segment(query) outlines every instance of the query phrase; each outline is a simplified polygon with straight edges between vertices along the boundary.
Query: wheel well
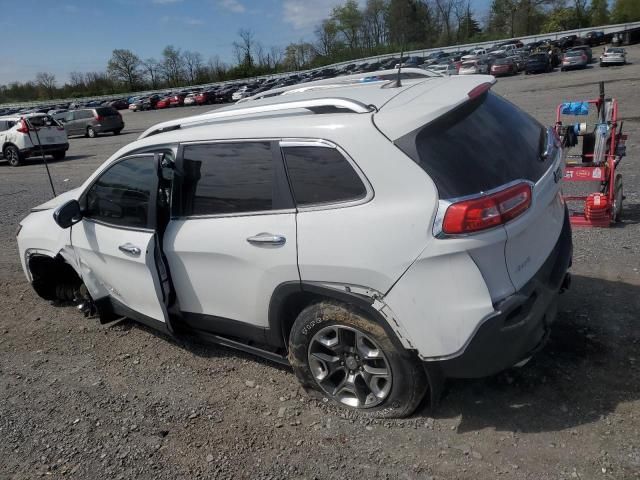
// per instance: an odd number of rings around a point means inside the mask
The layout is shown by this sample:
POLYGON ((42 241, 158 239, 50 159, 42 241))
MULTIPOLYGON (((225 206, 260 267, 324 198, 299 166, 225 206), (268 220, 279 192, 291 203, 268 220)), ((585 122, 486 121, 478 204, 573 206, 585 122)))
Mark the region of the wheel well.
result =
POLYGON ((75 293, 82 283, 81 279, 72 267, 59 255, 54 258, 43 255, 31 255, 28 260, 28 267, 32 277, 32 285, 37 294, 41 297, 47 300, 64 300, 69 301, 73 300, 75 293))
POLYGON ((360 294, 341 291, 312 284, 301 284, 293 282, 279 286, 272 298, 269 311, 270 334, 268 339, 269 343, 282 347, 288 348, 289 337, 292 327, 298 316, 309 305, 325 301, 342 304, 359 309, 372 320, 380 324, 394 341, 398 341, 396 334, 386 320, 372 306, 372 299, 360 294))
POLYGON ((2 153, 4 157, 4 152, 7 147, 9 146, 13 146, 17 148, 19 148, 16 145, 11 142, 6 142, 2 147, 2 153))

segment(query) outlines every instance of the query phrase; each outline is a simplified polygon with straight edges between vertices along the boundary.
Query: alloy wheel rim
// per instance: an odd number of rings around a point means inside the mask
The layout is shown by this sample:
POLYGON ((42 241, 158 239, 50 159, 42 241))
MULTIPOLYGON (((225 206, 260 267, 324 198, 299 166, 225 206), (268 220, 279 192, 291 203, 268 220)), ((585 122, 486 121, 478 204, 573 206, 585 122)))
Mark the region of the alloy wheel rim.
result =
POLYGON ((8 151, 9 162, 13 164, 18 162, 18 155, 15 149, 11 148, 9 148, 8 151))
POLYGON ((331 325, 320 330, 313 336, 308 349, 308 364, 316 382, 328 396, 345 405, 359 409, 375 407, 384 401, 390 393, 392 384, 392 372, 388 361, 383 351, 371 337, 357 329, 340 325, 331 325))

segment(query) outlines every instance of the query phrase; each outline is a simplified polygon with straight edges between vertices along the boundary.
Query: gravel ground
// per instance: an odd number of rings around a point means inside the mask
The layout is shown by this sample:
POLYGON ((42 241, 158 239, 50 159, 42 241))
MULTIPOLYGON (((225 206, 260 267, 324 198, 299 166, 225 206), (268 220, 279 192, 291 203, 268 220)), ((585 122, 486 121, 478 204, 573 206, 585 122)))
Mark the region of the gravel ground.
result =
MULTIPOLYGON (((559 317, 548 346, 524 367, 483 380, 448 382, 441 407, 433 413, 424 407, 408 420, 361 419, 305 397, 289 369, 241 353, 188 340, 172 340, 127 320, 104 326, 83 317, 75 308, 54 306, 37 298, 20 271, 14 237, 17 223, 32 207, 50 197, 43 165, 36 161, 17 169, 0 164, 0 293, 0 479, 29 479, 46 475, 88 479, 296 478, 489 479, 501 478, 544 479, 640 479, 640 245, 640 47, 630 47, 630 59, 639 63, 623 67, 501 79, 495 89, 548 125, 554 122, 554 108, 559 101, 597 96, 597 80, 607 80, 607 92, 621 100, 621 113, 630 136, 628 156, 622 164, 627 198, 625 220, 614 228, 574 230, 573 288, 561 298, 559 317)), ((59 192, 76 186, 113 152, 152 123, 201 111, 201 107, 124 115, 127 126, 121 137, 73 138, 68 158, 50 165, 59 192)))

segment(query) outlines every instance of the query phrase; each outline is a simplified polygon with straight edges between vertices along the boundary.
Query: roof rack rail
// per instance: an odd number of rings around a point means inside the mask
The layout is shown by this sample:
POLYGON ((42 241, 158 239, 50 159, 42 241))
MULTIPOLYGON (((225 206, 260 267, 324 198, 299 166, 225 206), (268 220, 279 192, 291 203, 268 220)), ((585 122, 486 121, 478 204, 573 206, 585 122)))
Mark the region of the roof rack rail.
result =
POLYGON ((374 105, 367 105, 355 100, 338 97, 334 98, 322 98, 302 100, 239 108, 212 112, 182 119, 178 119, 161 123, 148 129, 140 135, 139 139, 166 132, 183 128, 204 125, 218 120, 244 116, 255 114, 275 112, 297 109, 307 109, 316 113, 328 113, 337 110, 347 110, 353 113, 371 113, 378 110, 374 105))

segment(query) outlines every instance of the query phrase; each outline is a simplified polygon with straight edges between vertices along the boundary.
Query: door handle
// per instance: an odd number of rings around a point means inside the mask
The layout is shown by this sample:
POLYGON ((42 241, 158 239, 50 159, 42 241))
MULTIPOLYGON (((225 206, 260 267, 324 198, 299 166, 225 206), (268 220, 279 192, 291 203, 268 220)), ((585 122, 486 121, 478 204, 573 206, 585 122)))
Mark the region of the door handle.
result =
POLYGON ((141 253, 141 249, 138 247, 130 243, 126 243, 126 244, 121 245, 118 247, 120 251, 136 256, 139 256, 141 253))
POLYGON ((271 245, 278 246, 286 244, 286 237, 281 235, 274 234, 268 233, 260 233, 260 234, 247 238, 247 240, 250 244, 259 246, 260 245, 271 245))

